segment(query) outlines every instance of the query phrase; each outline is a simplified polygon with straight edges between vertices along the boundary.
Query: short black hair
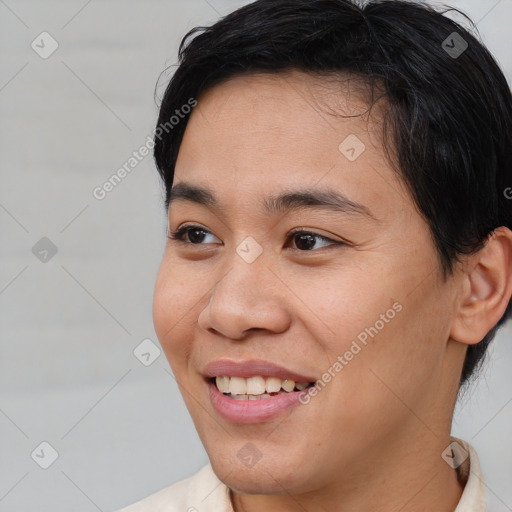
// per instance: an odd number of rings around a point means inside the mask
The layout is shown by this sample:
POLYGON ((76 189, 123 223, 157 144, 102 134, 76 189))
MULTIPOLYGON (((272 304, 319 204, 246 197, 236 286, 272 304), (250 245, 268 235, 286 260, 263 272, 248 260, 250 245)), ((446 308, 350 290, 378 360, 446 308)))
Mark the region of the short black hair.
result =
MULTIPOLYGON (((350 74, 363 79, 372 89, 376 83, 382 84, 389 107, 384 116, 384 146, 387 156, 409 191, 416 206, 428 223, 444 277, 451 275, 460 255, 473 253, 481 249, 498 226, 512 227, 512 203, 506 191, 512 186, 512 95, 506 79, 492 55, 471 31, 445 15, 449 10, 467 17, 456 8, 437 9, 427 4, 408 0, 380 0, 365 2, 342 0, 258 0, 236 10, 209 27, 197 27, 189 31, 180 43, 178 66, 164 93, 155 132, 154 158, 166 189, 166 210, 173 182, 175 165, 189 116, 185 114, 177 124, 168 122, 182 107, 212 87, 237 76, 255 73, 278 73, 291 70, 332 75, 350 74)), ((511 300, 503 316, 479 344, 468 346, 460 383, 465 384, 481 365, 487 349, 497 330, 512 314, 511 300)))

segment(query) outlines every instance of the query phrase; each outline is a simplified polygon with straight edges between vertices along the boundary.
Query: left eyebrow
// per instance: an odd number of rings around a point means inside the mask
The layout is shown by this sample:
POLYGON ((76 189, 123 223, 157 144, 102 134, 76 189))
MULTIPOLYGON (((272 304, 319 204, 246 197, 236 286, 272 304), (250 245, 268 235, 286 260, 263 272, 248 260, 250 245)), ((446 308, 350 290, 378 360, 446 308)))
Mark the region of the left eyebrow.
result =
MULTIPOLYGON (((282 214, 294 210, 314 208, 320 208, 348 214, 357 214, 365 216, 377 221, 370 209, 364 205, 353 201, 338 192, 331 189, 320 189, 312 190, 291 190, 266 198, 263 204, 265 211, 270 214, 282 214)), ((167 207, 173 202, 183 200, 193 202, 205 206, 210 209, 220 211, 226 210, 211 190, 185 182, 180 182, 171 189, 167 207)))
POLYGON ((366 216, 376 221, 376 218, 367 206, 353 201, 336 191, 329 189, 323 189, 321 190, 299 190, 282 193, 276 196, 271 196, 264 201, 265 210, 270 213, 282 213, 297 209, 320 208, 348 214, 354 213, 366 216))

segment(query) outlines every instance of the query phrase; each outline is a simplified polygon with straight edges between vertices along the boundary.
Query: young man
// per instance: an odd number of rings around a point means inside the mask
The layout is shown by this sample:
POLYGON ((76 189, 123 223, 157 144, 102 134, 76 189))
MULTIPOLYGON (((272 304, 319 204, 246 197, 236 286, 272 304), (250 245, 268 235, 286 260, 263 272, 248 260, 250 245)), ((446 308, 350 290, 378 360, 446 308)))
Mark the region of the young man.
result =
POLYGON ((170 234, 155 287, 154 320, 157 333, 211 463, 195 475, 123 510, 129 512, 380 511, 484 512, 486 495, 476 453, 467 442, 450 437, 452 416, 459 389, 474 375, 496 330, 510 315, 512 286, 512 206, 507 193, 512 185, 512 98, 504 76, 487 50, 464 27, 419 2, 381 1, 359 6, 347 0, 259 0, 232 13, 211 27, 190 32, 180 49, 180 64, 165 93, 155 134, 155 159, 166 187, 170 234))

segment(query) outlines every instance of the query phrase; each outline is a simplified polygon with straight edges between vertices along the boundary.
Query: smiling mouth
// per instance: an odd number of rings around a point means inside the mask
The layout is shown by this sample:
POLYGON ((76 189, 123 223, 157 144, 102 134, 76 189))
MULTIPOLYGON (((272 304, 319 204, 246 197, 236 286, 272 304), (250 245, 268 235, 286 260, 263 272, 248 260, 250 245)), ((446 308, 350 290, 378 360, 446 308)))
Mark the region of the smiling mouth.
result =
POLYGON ((270 397, 301 391, 315 384, 312 382, 298 382, 288 379, 283 380, 277 377, 271 377, 255 376, 247 378, 240 377, 218 376, 210 379, 216 386, 218 390, 226 396, 235 400, 258 400, 272 398, 270 397))

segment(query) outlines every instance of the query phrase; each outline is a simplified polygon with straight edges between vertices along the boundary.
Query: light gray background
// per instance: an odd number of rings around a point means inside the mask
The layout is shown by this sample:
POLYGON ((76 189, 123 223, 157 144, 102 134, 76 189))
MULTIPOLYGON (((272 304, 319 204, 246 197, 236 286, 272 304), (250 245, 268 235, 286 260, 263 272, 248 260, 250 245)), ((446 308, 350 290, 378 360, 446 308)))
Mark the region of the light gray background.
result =
MULTIPOLYGON (((0 512, 113 511, 197 471, 207 460, 163 354, 146 368, 132 353, 146 337, 158 344, 151 317, 153 286, 165 240, 166 224, 162 191, 150 154, 101 202, 92 195, 144 142, 153 130, 157 112, 152 93, 160 72, 175 62, 178 44, 187 30, 198 24, 209 24, 246 2, 231 0, 88 0, 0 0, 0 44, 3 52, 0 69, 0 217, 1 233, 0 302, 0 512), (48 31, 60 45, 54 54, 43 60, 30 46, 42 31, 48 31), (58 253, 44 264, 31 251, 40 238, 47 237, 57 246, 58 253), (50 452, 33 451, 45 440, 59 453, 56 461, 46 470, 38 465, 50 452)), ((512 510, 512 329, 508 325, 494 342, 489 363, 480 382, 458 406, 453 433, 471 442, 479 452, 494 511, 512 510)), ((510 77, 512 73, 512 0, 491 1, 463 0, 450 2, 468 12, 478 24, 482 37, 510 77)))

